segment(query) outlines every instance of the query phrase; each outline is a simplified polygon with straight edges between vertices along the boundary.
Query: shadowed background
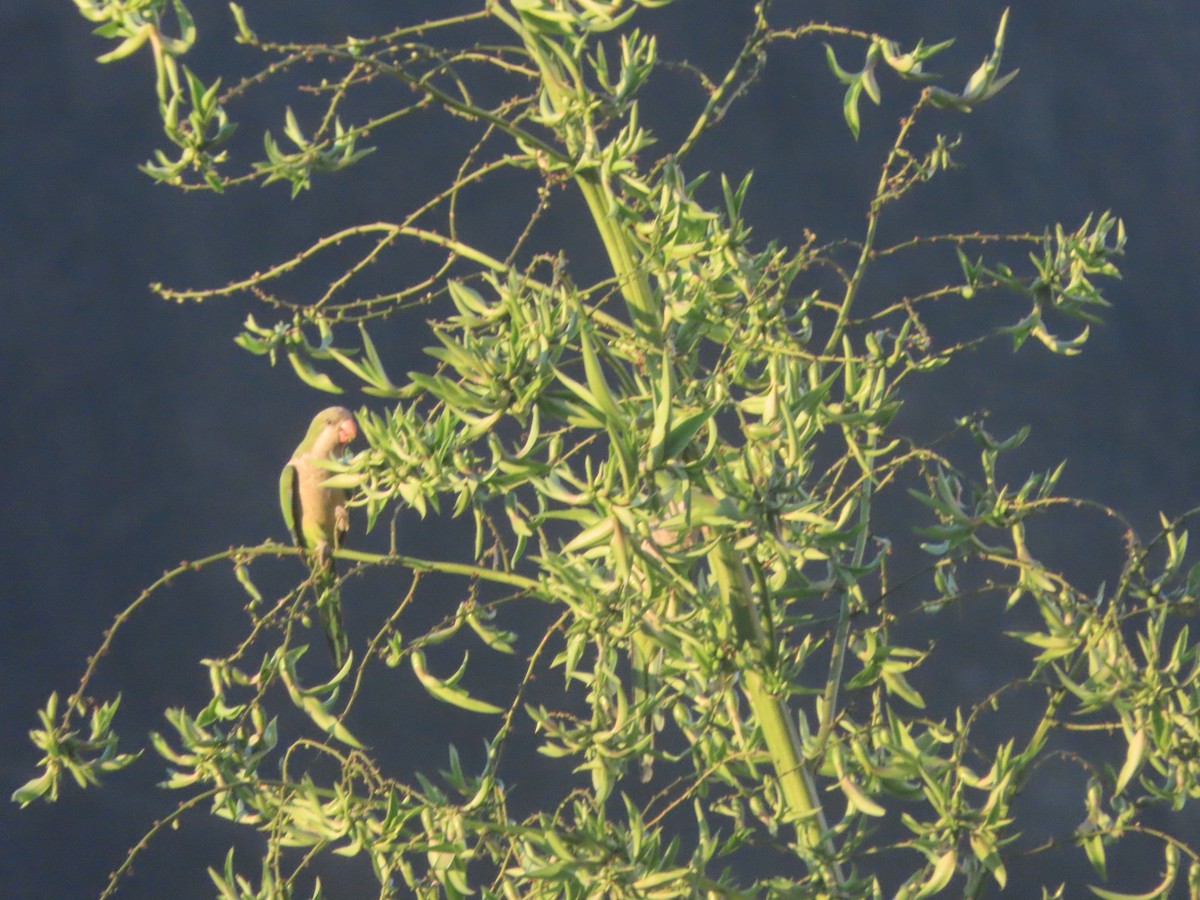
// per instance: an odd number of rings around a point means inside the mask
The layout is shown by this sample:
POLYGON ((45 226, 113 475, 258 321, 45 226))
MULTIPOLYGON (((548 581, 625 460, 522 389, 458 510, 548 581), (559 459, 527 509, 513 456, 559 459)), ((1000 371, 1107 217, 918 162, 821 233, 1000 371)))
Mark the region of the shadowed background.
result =
MULTIPOLYGON (((177 306, 151 296, 147 283, 211 287, 288 256, 335 226, 397 216, 428 193, 421 174, 445 156, 433 131, 398 160, 382 150, 351 172, 316 181, 315 189, 290 202, 284 185, 214 197, 156 187, 134 167, 161 144, 148 55, 102 67, 93 58, 108 49, 68 3, 8 0, 0 6, 0 379, 4 393, 3 612, 0 628, 0 786, 5 797, 33 774, 36 753, 24 736, 51 689, 68 694, 112 617, 167 566, 236 544, 284 537, 276 496, 276 476, 313 412, 329 400, 298 383, 286 365, 272 370, 230 341, 250 307, 238 299, 177 306)), ((1000 344, 911 397, 901 427, 936 435, 957 415, 986 407, 1000 435, 1027 421, 1034 433, 1017 461, 1027 471, 1070 461, 1061 489, 1114 504, 1149 532, 1158 509, 1177 514, 1195 505, 1197 282, 1194 259, 1200 239, 1200 101, 1194 87, 1195 57, 1200 51, 1200 6, 1190 0, 1155 3, 1152 14, 1113 0, 1015 0, 1005 64, 1022 73, 1001 95, 968 117, 940 115, 936 126, 966 138, 956 158, 966 166, 914 194, 887 216, 892 237, 936 230, 1037 230, 1057 220, 1074 229, 1088 211, 1110 208, 1124 218, 1130 235, 1122 282, 1107 287, 1114 304, 1080 358, 1062 361, 1032 346, 1015 359, 1000 344)), ((734 180, 755 169, 747 210, 757 238, 798 244, 806 227, 827 238, 860 236, 865 203, 911 88, 885 78, 885 110, 863 103, 863 138, 855 145, 841 120, 841 88, 827 71, 818 41, 778 47, 764 78, 687 163, 688 174, 723 166, 734 180)), ((94 897, 127 848, 174 803, 152 786, 163 770, 156 758, 92 791, 26 810, 0 804, 0 897, 94 897)), ((123 732, 132 738, 162 725, 160 709, 194 699, 205 675, 191 660, 227 651, 244 599, 224 569, 166 591, 119 641, 95 693, 126 692, 123 732)), ((989 50, 1002 2, 804 3, 803 16, 882 31, 907 44, 956 36, 959 42, 934 65, 956 89, 989 50)), ((240 833, 201 814, 143 859, 121 896, 211 897, 203 867, 217 864, 240 833)), ((671 23, 661 54, 718 66, 734 52, 750 3, 686 2, 652 20, 671 23)), ((288 5, 292 33, 328 37, 386 27, 388 14, 303 3, 288 5)), ((1113 551, 1067 529, 1055 535, 1057 553, 1076 572, 1112 570, 1113 551)), ((222 68, 206 54, 228 26, 224 2, 195 2, 202 41, 188 61, 209 79, 222 68)), ((419 363, 419 319, 375 337, 389 350, 393 379, 419 363)), ((963 639, 961 679, 986 666, 996 635, 981 629, 963 639)), ((445 757, 396 711, 395 728, 423 769, 445 757)), ((405 518, 401 533, 415 553, 456 535, 405 518)), ((660 89, 643 118, 654 130, 670 130, 671 100, 660 89)), ((281 129, 281 105, 267 98, 242 127, 281 129)), ((586 231, 574 237, 573 263, 595 267, 599 251, 586 231)), ((521 221, 523 202, 509 221, 504 207, 492 210, 498 228, 521 221)), ((858 68, 862 50, 845 43, 843 66, 858 68)), ((1141 863, 1148 874, 1161 867, 1157 854, 1141 863)), ((576 208, 564 200, 561 222, 576 208)))

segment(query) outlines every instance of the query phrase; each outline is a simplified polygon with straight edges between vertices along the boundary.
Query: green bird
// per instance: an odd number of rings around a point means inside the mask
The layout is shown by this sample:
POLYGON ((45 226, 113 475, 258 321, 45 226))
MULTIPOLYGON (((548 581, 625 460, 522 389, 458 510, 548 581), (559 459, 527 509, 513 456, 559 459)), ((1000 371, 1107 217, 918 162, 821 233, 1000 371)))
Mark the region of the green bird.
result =
POLYGON ((349 526, 348 494, 344 489, 327 487, 324 482, 332 475, 319 461, 339 458, 357 435, 358 428, 352 413, 345 408, 334 406, 321 411, 312 421, 305 436, 282 471, 280 479, 280 501, 284 519, 296 545, 301 548, 312 571, 317 597, 316 607, 337 667, 343 666, 348 650, 348 642, 345 634, 333 553, 340 546, 349 526))

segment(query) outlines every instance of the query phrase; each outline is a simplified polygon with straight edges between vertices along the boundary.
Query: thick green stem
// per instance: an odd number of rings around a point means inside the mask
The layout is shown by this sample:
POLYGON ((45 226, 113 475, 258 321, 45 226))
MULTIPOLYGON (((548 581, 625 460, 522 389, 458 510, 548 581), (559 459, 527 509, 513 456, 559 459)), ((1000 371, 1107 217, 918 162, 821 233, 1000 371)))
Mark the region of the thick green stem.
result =
POLYGON ((840 869, 833 859, 835 851, 815 784, 803 755, 801 740, 794 720, 785 700, 772 692, 764 680, 761 669, 768 646, 755 601, 753 586, 744 565, 735 558, 732 548, 722 541, 709 553, 709 563, 719 589, 722 600, 730 611, 737 641, 747 652, 745 657, 751 662, 741 670, 743 688, 761 730, 789 811, 794 816, 798 843, 818 857, 829 878, 838 884, 844 882, 840 869))
MULTIPOLYGON (((847 588, 841 595, 838 618, 833 641, 829 675, 821 701, 820 718, 817 737, 813 747, 814 756, 819 756, 823 752, 837 718, 838 697, 844 670, 845 657, 849 638, 851 615, 851 589, 847 588)), ((855 570, 863 566, 869 534, 870 514, 874 491, 873 470, 863 469, 863 481, 858 495, 860 532, 857 537, 851 565, 855 570)), ((870 460, 874 458, 869 451, 874 451, 877 441, 873 434, 868 440, 868 453, 862 454, 863 459, 870 460)))
MULTIPOLYGON (((631 317, 638 331, 655 338, 661 334, 661 319, 648 278, 637 260, 630 236, 617 220, 615 202, 602 183, 598 142, 588 120, 572 128, 565 128, 562 137, 576 169, 574 177, 600 235, 631 317)), ((514 21, 509 24, 517 30, 540 71, 544 89, 556 111, 565 114, 570 110, 572 95, 571 80, 578 80, 578 72, 564 72, 566 52, 552 54, 543 43, 548 39, 538 37, 514 21)))
POLYGON ((650 336, 659 336, 661 329, 661 316, 658 311, 648 279, 636 261, 628 237, 614 217, 605 193, 599 184, 588 176, 576 175, 576 181, 591 213, 611 262, 632 320, 639 331, 650 336))
MULTIPOLYGON (((729 544, 721 541, 709 555, 711 569, 732 619, 737 641, 747 652, 748 664, 742 672, 742 686, 762 733, 789 812, 795 823, 798 844, 807 852, 810 863, 836 885, 844 882, 834 856, 835 851, 813 779, 806 764, 798 729, 784 698, 772 693, 762 674, 769 647, 755 603, 754 589, 744 565, 737 561, 729 544)), ((636 329, 650 338, 661 336, 661 319, 648 278, 636 259, 632 239, 617 217, 615 202, 600 180, 597 149, 591 130, 584 125, 574 134, 563 135, 569 152, 578 167, 575 178, 599 232, 636 329)), ((571 103, 570 74, 563 70, 563 53, 552 55, 539 39, 510 19, 539 68, 547 95, 558 112, 567 112, 571 103)))

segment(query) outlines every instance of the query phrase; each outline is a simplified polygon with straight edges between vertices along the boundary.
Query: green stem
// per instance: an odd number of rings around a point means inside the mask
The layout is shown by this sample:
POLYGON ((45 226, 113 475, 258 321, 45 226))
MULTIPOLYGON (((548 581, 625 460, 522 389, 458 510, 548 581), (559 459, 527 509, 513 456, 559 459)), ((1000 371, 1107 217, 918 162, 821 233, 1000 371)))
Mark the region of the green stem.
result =
MULTIPOLYGON (((618 223, 616 205, 602 184, 597 140, 589 122, 585 120, 575 128, 564 128, 562 136, 575 168, 574 177, 599 233, 633 322, 640 332, 653 339, 661 337, 661 317, 648 278, 637 262, 628 232, 618 223)), ((540 71, 543 85, 556 112, 565 113, 571 106, 571 89, 568 77, 578 73, 564 73, 563 68, 568 57, 565 51, 549 54, 544 45, 548 39, 536 37, 518 21, 505 19, 517 31, 540 71)))
POLYGON ((689 133, 676 152, 676 159, 681 158, 689 152, 704 132, 716 124, 736 97, 748 88, 762 64, 762 48, 770 31, 766 18, 768 3, 761 3, 756 10, 756 21, 752 32, 745 42, 737 58, 726 73, 721 83, 711 91, 704 109, 695 121, 689 133))
MULTIPOLYGON (((754 591, 744 565, 736 561, 728 544, 720 541, 708 557, 724 601, 731 615, 740 645, 747 647, 752 664, 742 671, 744 690, 761 730, 790 814, 794 816, 799 844, 811 852, 810 862, 836 884, 843 884, 843 876, 833 857, 835 851, 812 776, 806 764, 798 730, 784 699, 773 694, 763 679, 762 664, 768 645, 755 604, 754 591)), ((582 134, 565 136, 570 154, 578 161, 575 179, 598 229, 636 328, 649 338, 661 338, 661 317, 648 280, 636 261, 630 237, 617 219, 614 204, 600 181, 599 165, 583 166, 579 163, 595 159, 594 139, 586 128, 582 134)), ((505 19, 521 36, 541 72, 548 98, 556 109, 564 112, 570 105, 570 90, 560 66, 519 22, 505 19)))
POLYGON ((917 116, 927 103, 929 95, 926 90, 906 117, 902 119, 899 131, 883 167, 868 213, 867 229, 857 263, 849 281, 839 308, 836 321, 825 346, 825 353, 835 352, 848 323, 850 312, 869 263, 875 256, 875 239, 880 212, 884 204, 898 195, 891 189, 893 165, 901 155, 904 143, 915 122, 917 116))
MULTIPOLYGON (((813 746, 813 757, 819 757, 823 752, 837 718, 837 705, 848 643, 851 617, 851 590, 848 588, 842 592, 839 607, 838 619, 833 641, 829 675, 823 695, 817 736, 813 746)), ((852 559, 852 568, 857 569, 863 565, 869 533, 870 510, 873 497, 873 471, 864 468, 864 476, 859 495, 859 530, 852 559)), ((867 459, 873 459, 869 451, 874 449, 877 440, 872 435, 869 439, 868 453, 862 455, 867 459)))
POLYGON ((617 223, 603 190, 593 177, 579 174, 576 181, 597 227, 612 265, 632 319, 639 331, 652 338, 661 337, 661 316, 658 311, 648 279, 637 264, 626 233, 617 223))
POLYGON ((417 571, 439 572, 466 576, 492 582, 503 584, 523 590, 536 591, 541 585, 537 580, 509 572, 499 571, 488 567, 437 560, 431 560, 396 554, 380 554, 344 549, 340 549, 334 552, 335 558, 372 564, 399 565, 417 571))
POLYGON ((722 540, 709 554, 709 562, 723 601, 729 609, 738 641, 748 652, 752 664, 741 669, 743 688, 761 730, 789 811, 794 817, 798 843, 819 859, 818 865, 835 884, 843 884, 844 878, 834 858, 835 850, 814 781, 806 763, 797 727, 785 700, 771 692, 762 675, 761 668, 767 643, 755 602, 753 587, 744 565, 737 561, 730 546, 722 540))
MULTIPOLYGON (((859 257, 850 280, 847 284, 843 299, 839 307, 836 321, 824 349, 827 354, 835 352, 847 325, 850 312, 859 289, 869 261, 872 257, 878 221, 878 206, 873 202, 868 218, 867 230, 859 257)), ((881 182, 881 189, 887 174, 886 168, 881 182)))

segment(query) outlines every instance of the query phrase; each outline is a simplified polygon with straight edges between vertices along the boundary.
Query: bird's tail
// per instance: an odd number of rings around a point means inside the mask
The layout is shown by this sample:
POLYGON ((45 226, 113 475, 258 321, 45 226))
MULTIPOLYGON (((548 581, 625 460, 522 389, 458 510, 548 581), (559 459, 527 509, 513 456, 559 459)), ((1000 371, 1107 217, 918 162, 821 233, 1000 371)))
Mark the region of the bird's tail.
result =
POLYGON ((337 669, 342 669, 349 651, 348 639, 344 627, 344 621, 340 597, 340 589, 334 564, 331 554, 319 554, 317 562, 319 569, 315 581, 317 613, 337 669))

